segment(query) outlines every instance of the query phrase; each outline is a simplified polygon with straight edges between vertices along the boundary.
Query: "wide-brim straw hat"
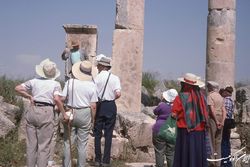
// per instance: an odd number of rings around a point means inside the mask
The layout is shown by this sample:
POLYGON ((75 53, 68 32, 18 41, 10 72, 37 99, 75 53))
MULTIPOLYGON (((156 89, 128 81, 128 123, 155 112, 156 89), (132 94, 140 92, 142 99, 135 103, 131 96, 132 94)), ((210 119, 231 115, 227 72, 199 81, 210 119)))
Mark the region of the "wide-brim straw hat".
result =
POLYGON ((57 68, 55 63, 51 61, 48 58, 44 60, 38 65, 37 64, 35 68, 37 75, 38 75, 43 78, 51 79, 53 80, 59 77, 60 76, 60 72, 57 68))
POLYGON ((72 66, 72 73, 74 77, 80 80, 85 81, 91 81, 92 79, 92 63, 89 61, 80 61, 76 63, 72 66))
POLYGON ((170 102, 170 103, 174 101, 174 100, 178 94, 178 92, 174 89, 170 89, 168 90, 163 92, 163 94, 162 94, 164 99, 169 102, 170 102))
POLYGON ((197 86, 202 87, 206 84, 204 82, 200 80, 200 77, 194 74, 190 73, 186 73, 183 77, 177 79, 180 81, 188 84, 197 86))

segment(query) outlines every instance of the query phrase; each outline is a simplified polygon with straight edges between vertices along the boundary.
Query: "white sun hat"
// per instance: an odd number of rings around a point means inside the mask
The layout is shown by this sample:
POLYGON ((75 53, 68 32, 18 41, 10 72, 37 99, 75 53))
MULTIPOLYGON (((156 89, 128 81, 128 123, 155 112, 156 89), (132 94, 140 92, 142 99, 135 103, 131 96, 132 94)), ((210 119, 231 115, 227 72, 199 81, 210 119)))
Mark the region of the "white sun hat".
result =
POLYGON ((175 89, 170 89, 168 90, 163 92, 163 97, 166 101, 170 102, 170 103, 174 101, 175 97, 179 94, 178 93, 175 89))
POLYGON ((43 78, 51 79, 53 80, 59 77, 60 76, 60 72, 57 68, 55 63, 51 61, 48 58, 44 60, 38 65, 37 64, 35 68, 37 75, 38 75, 43 78))

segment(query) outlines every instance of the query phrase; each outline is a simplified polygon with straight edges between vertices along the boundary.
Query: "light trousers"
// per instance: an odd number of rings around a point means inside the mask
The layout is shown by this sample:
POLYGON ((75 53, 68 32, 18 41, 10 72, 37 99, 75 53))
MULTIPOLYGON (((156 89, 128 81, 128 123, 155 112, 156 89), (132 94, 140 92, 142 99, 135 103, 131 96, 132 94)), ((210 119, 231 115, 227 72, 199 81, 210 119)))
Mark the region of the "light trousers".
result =
POLYGON ((27 137, 27 141, 26 139, 27 144, 26 148, 27 156, 27 167, 35 167, 37 164, 37 167, 47 167, 48 159, 49 159, 50 145, 51 140, 53 133, 53 119, 54 115, 53 112, 53 107, 49 106, 30 106, 32 107, 31 111, 27 112, 26 116, 27 126, 26 124, 27 137))
MULTIPOLYGON (((210 158, 214 159, 218 159, 221 158, 221 147, 222 135, 223 129, 218 129, 214 120, 210 119, 209 120, 209 124, 210 126, 209 131, 210 139, 212 147, 212 153, 210 158)), ((215 163, 214 161, 214 165, 217 167, 220 167, 220 163, 222 163, 220 161, 216 161, 215 163)))
POLYGON ((71 129, 68 129, 68 124, 64 122, 64 148, 63 163, 63 167, 71 167, 71 158, 70 147, 72 148, 72 144, 76 144, 77 152, 78 152, 77 163, 77 167, 85 167, 86 163, 86 155, 87 145, 91 124, 91 112, 90 108, 85 108, 87 109, 74 110, 74 117, 71 123, 71 129), (69 137, 71 137, 71 147, 69 141, 69 137))

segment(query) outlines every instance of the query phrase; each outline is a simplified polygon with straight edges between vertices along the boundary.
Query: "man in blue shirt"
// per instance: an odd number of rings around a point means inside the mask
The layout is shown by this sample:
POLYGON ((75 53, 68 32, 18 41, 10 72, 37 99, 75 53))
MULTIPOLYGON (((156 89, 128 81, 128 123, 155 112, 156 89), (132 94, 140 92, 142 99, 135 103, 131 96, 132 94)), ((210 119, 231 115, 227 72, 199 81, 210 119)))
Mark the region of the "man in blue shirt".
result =
POLYGON ((85 51, 81 48, 80 47, 79 42, 75 41, 72 41, 71 44, 71 48, 65 48, 61 56, 63 58, 61 59, 65 61, 65 80, 67 80, 72 77, 71 69, 73 65, 77 62, 85 60, 88 60, 88 57, 85 51))

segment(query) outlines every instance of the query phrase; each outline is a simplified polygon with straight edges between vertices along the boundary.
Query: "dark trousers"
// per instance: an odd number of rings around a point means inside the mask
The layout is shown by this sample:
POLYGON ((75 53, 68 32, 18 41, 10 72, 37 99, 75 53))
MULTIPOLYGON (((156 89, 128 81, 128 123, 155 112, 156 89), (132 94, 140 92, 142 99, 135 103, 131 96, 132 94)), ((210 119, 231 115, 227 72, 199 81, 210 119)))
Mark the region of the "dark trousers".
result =
POLYGON ((111 147, 112 143, 112 136, 116 120, 117 110, 117 109, 116 105, 114 101, 103 101, 97 111, 96 116, 95 124, 94 128, 95 144, 95 162, 103 163, 106 164, 110 164, 111 147), (103 137, 102 131, 104 131, 105 144, 104 145, 104 152, 103 157, 102 159, 101 148, 101 141, 102 135, 103 137))
MULTIPOLYGON (((227 129, 225 128, 224 127, 222 136, 221 151, 221 157, 226 158, 224 157, 228 157, 231 153, 231 149, 230 140, 231 129, 227 129)), ((231 163, 230 158, 229 158, 225 160, 222 160, 221 163, 221 167, 232 167, 232 161, 231 163)))

